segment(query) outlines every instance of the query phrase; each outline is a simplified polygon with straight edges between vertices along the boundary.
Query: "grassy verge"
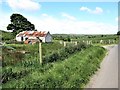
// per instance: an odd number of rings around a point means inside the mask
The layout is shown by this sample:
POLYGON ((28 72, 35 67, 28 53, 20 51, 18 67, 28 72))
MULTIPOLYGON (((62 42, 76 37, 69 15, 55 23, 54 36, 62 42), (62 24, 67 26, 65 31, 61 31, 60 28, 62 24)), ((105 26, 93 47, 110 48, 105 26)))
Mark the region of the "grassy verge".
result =
MULTIPOLYGON (((76 53, 63 61, 55 62, 53 64, 48 64, 48 68, 49 68, 49 65, 51 65, 51 67, 50 69, 45 69, 44 72, 41 71, 41 67, 36 68, 36 69, 26 76, 22 77, 24 78, 16 79, 12 80, 2 85, 4 89, 5 88, 83 88, 85 84, 86 85, 90 78, 95 72, 99 68, 100 64, 100 63, 105 55, 106 51, 104 48, 96 46, 93 46, 86 49, 76 53)), ((42 67, 43 68, 47 68, 47 65, 46 65, 42 67)))
POLYGON ((87 44, 82 43, 75 46, 67 47, 66 47, 62 49, 58 50, 58 52, 55 52, 48 57, 43 60, 44 62, 47 61, 47 62, 43 64, 45 66, 40 66, 39 62, 38 62, 37 58, 33 57, 35 56, 30 56, 33 58, 24 57, 25 60, 19 61, 18 63, 18 55, 22 54, 20 53, 16 56, 16 52, 14 52, 13 56, 15 55, 16 57, 13 58, 12 56, 10 59, 10 57, 13 51, 9 50, 10 49, 10 47, 6 47, 6 49, 4 46, 4 51, 8 52, 6 55, 5 58, 6 56, 6 60, 4 57, 4 60, 2 64, 3 64, 6 66, 4 67, 2 73, 3 71, 2 78, 2 82, 3 84, 8 82, 14 79, 14 78, 17 79, 23 78, 24 76, 29 74, 30 73, 34 71, 36 71, 36 69, 39 69, 40 72, 43 72, 51 68, 52 67, 50 63, 48 64, 46 63, 50 62, 53 63, 58 61, 62 61, 66 59, 75 53, 87 48, 88 46, 85 45, 87 44), (11 60, 7 60, 8 56, 8 54, 10 54, 9 59, 11 60), (13 61, 14 64, 10 63, 13 61), (9 52, 7 51, 11 51, 9 52), (24 69, 21 69, 22 68, 24 69))
MULTIPOLYGON (((35 60, 38 60, 39 56, 39 51, 38 51, 39 49, 38 44, 31 45, 27 44, 29 45, 23 44, 4 44, 6 45, 2 47, 2 64, 3 66, 12 65, 20 61, 29 60, 33 60, 31 61, 35 60), (24 53, 25 52, 27 53, 24 53)), ((43 53, 42 51, 43 58, 45 55, 51 54, 53 51, 57 51, 61 48, 64 48, 62 47, 64 46, 58 43, 43 43, 42 48, 43 53)))

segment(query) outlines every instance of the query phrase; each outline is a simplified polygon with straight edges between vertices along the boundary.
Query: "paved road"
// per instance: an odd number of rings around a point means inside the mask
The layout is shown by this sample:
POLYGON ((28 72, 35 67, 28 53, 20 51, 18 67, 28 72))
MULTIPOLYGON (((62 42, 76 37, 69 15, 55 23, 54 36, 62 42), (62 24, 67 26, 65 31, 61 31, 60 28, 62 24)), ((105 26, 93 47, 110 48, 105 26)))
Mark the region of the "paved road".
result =
POLYGON ((104 59, 101 64, 101 68, 99 70, 91 79, 89 83, 86 87, 87 88, 118 88, 118 45, 114 45, 116 46, 108 46, 104 48, 107 48, 109 50, 107 55, 104 59))

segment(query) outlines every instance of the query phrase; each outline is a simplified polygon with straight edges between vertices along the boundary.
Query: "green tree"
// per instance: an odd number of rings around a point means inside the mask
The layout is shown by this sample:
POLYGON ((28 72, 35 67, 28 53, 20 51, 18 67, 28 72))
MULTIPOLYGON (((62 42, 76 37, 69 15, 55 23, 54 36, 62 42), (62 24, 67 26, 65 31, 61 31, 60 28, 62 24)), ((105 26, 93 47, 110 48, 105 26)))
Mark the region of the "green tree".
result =
POLYGON ((120 35, 120 31, 119 32, 118 30, 117 35, 120 35))
POLYGON ((35 30, 35 28, 34 24, 33 24, 29 21, 23 16, 20 14, 12 14, 10 17, 11 24, 9 24, 8 23, 7 30, 12 30, 14 34, 16 34, 22 31, 26 31, 35 30))
POLYGON ((67 40, 69 43, 71 41, 70 37, 68 37, 67 40))
POLYGON ((101 35, 102 38, 104 35, 101 35))
POLYGON ((1 36, 2 37, 0 37, 2 41, 10 40, 15 38, 15 36, 12 36, 14 35, 10 32, 7 32, 0 30, 1 36))

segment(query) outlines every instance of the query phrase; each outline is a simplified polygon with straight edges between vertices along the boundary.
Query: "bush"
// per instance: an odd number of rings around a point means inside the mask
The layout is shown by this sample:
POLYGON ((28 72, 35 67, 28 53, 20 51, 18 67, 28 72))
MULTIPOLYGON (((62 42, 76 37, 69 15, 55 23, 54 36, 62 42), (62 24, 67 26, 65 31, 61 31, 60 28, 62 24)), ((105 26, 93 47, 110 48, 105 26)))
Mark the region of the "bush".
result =
POLYGON ((83 43, 81 43, 75 46, 66 47, 55 52, 54 52, 51 54, 44 57, 43 58, 43 63, 54 62, 54 61, 63 60, 68 57, 68 56, 81 50, 87 48, 87 45, 83 43))
POLYGON ((30 71, 28 70, 29 71, 25 70, 22 70, 18 72, 17 70, 17 72, 13 72, 12 68, 10 67, 11 68, 3 69, 2 72, 2 77, 1 81, 3 84, 13 79, 18 79, 23 77, 27 75, 30 71))
POLYGON ((10 41, 5 41, 6 44, 24 44, 24 42, 19 42, 15 40, 8 40, 10 41))
POLYGON ((9 65, 14 65, 15 63, 20 61, 24 59, 24 54, 20 52, 17 52, 13 47, 7 46, 2 46, 2 65, 3 67, 9 65))
POLYGON ((0 36, 3 42, 4 41, 14 39, 16 37, 12 34, 14 33, 2 31, 0 29, 1 36, 0 36))
POLYGON ((53 64, 53 66, 49 66, 49 63, 47 67, 46 65, 43 70, 41 68, 43 67, 39 67, 39 69, 35 68, 34 72, 30 72, 32 73, 28 75, 23 78, 22 78, 18 80, 14 80, 10 82, 3 84, 3 88, 22 88, 26 89, 27 88, 32 88, 30 89, 37 88, 83 88, 85 84, 89 81, 91 75, 92 76, 99 67, 101 61, 105 55, 105 49, 104 49, 100 47, 89 47, 89 48, 81 52, 77 53, 71 57, 70 57, 66 60, 62 62, 58 62, 53 64))

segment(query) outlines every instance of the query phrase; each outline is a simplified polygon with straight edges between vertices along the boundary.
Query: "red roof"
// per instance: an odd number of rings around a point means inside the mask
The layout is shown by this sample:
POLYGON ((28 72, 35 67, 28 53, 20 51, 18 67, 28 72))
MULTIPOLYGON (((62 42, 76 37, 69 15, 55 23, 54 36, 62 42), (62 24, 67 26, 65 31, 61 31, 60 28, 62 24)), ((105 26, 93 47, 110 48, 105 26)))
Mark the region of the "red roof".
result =
POLYGON ((38 32, 40 31, 22 31, 24 32, 20 32, 17 36, 27 36, 40 37, 44 37, 47 33, 45 31, 41 32, 43 31, 38 32))

